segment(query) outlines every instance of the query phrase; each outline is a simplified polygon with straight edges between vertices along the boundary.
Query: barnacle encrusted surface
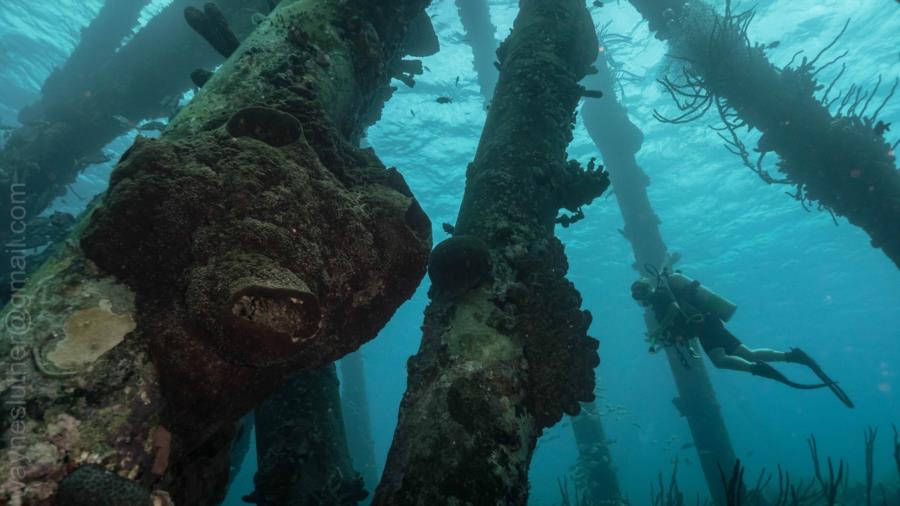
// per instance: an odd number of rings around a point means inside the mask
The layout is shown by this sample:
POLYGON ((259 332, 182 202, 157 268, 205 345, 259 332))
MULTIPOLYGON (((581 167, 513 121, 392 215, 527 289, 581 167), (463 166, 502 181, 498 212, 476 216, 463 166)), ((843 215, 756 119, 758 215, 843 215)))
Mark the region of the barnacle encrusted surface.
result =
POLYGON ((565 277, 568 267, 561 242, 554 237, 554 224, 560 207, 578 209, 600 195, 609 183, 604 173, 567 163, 565 150, 572 137, 570 128, 573 112, 584 91, 578 84, 599 51, 595 31, 584 3, 576 0, 524 0, 511 34, 497 53, 501 72, 476 155, 467 172, 466 190, 452 238, 436 247, 431 257, 432 301, 426 311, 421 349, 408 362, 409 378, 392 447, 373 504, 377 506, 429 504, 526 504, 528 493, 527 469, 538 435, 566 414, 577 414, 580 402, 593 399, 594 367, 598 364, 597 341, 586 334, 592 317, 581 309, 581 296, 565 277))
POLYGON ((218 504, 217 495, 227 485, 229 426, 298 370, 330 363, 373 337, 422 279, 431 245, 430 223, 397 170, 386 169, 371 151, 354 147, 360 133, 377 114, 389 92, 388 62, 398 55, 406 25, 425 8, 426 0, 387 0, 376 2, 319 2, 283 0, 155 140, 140 138, 123 156, 110 181, 110 190, 43 267, 34 273, 17 301, 0 312, 7 322, 21 322, 21 303, 31 303, 26 329, 0 339, 0 362, 16 373, 0 380, 0 401, 19 404, 11 417, 0 418, 0 429, 31 460, 19 484, 15 462, 0 460, 0 502, 21 496, 25 504, 53 503, 61 480, 82 464, 97 463, 119 476, 141 483, 155 482, 178 504, 218 504), (110 319, 119 318, 106 341, 119 343, 79 364, 52 360, 71 334, 110 319), (236 138, 226 127, 229 118, 249 108, 265 108, 290 128, 274 129, 289 135, 269 135, 267 120, 236 138))
POLYGON ((668 41, 672 51, 689 64, 682 73, 685 82, 666 81, 670 93, 674 85, 682 88, 672 96, 682 101, 683 116, 668 121, 683 122, 698 118, 714 104, 724 128, 729 149, 740 156, 746 165, 768 183, 788 184, 796 188, 789 193, 808 211, 813 206, 845 218, 868 233, 872 247, 879 248, 900 268, 900 179, 894 147, 885 137, 885 124, 878 115, 892 96, 897 84, 879 100, 872 101, 878 86, 870 92, 855 84, 844 92, 833 91, 837 98, 828 98, 836 79, 829 84, 822 81, 819 72, 846 55, 820 59, 833 42, 815 56, 792 58, 788 65, 779 67, 772 63, 763 44, 751 45, 746 31, 754 10, 739 14, 727 9, 725 15, 719 15, 714 8, 701 0, 681 1, 632 0, 658 38, 668 41), (754 161, 738 134, 744 128, 762 133, 754 161), (773 150, 779 157, 776 166, 781 175, 774 177, 764 167, 763 158, 773 150))
MULTIPOLYGON (((387 173, 369 153, 347 150, 345 154, 365 170, 348 166, 341 172, 356 174, 362 182, 351 186, 338 180, 304 139, 282 150, 250 137, 234 138, 223 128, 182 140, 139 140, 116 170, 104 205, 97 210, 81 241, 89 258, 127 282, 139 293, 139 325, 143 316, 175 320, 163 335, 183 335, 169 340, 159 335, 150 336, 167 378, 185 378, 181 374, 222 359, 222 374, 213 374, 198 390, 222 388, 238 375, 227 370, 283 363, 292 367, 314 367, 347 353, 374 336, 393 311, 412 292, 423 272, 430 237, 420 237, 421 226, 406 224, 410 207, 417 207, 415 200, 379 182, 378 175, 387 173), (184 348, 196 350, 197 354, 185 353, 184 348)), ((175 381, 172 388, 192 390, 175 381)))
POLYGON ((248 107, 237 112, 230 118, 226 126, 228 133, 235 137, 251 137, 275 147, 285 146, 298 140, 302 133, 302 127, 299 121, 291 115, 277 110, 265 107, 248 107))
MULTIPOLYGON (((383 40, 400 21, 377 17, 375 25, 330 5, 289 1, 260 25, 260 29, 205 85, 200 95, 175 118, 161 139, 139 138, 113 172, 108 193, 84 232, 81 243, 87 257, 132 287, 137 292, 137 335, 148 342, 169 409, 166 419, 173 432, 198 430, 208 421, 236 416, 298 368, 319 367, 355 349, 374 336, 400 304, 411 295, 424 274, 431 243, 431 224, 397 171, 384 168, 372 151, 351 145, 366 116, 379 109, 384 95, 370 90, 372 81, 387 83, 387 66, 379 63, 382 52, 400 46, 383 40), (343 21, 322 25, 316 20, 330 17, 343 21), (354 75, 352 83, 336 80, 334 76, 354 75)), ((379 4, 366 10, 389 9, 379 4)))

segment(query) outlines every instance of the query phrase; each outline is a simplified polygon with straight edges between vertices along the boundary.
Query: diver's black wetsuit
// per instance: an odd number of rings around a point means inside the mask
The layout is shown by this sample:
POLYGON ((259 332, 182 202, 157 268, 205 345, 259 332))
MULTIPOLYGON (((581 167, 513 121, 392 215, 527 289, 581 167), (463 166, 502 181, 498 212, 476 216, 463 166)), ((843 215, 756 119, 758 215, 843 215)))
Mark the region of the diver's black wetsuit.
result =
MULTIPOLYGON (((680 336, 686 339, 697 337, 703 348, 707 353, 716 348, 723 348, 726 354, 732 355, 735 349, 743 343, 728 331, 717 316, 709 312, 704 313, 691 304, 688 295, 679 296, 679 304, 684 314, 678 313, 667 329, 674 336, 680 336), (684 315, 692 318, 688 321, 684 315)), ((654 291, 650 301, 655 316, 658 322, 662 322, 665 318, 673 301, 672 296, 663 288, 662 288, 654 291)))
MULTIPOLYGON (((696 284, 687 287, 676 293, 674 298, 668 287, 663 285, 652 291, 647 301, 661 326, 666 338, 674 341, 663 344, 678 344, 679 338, 686 340, 697 337, 708 356, 712 350, 722 348, 725 354, 734 355, 737 348, 742 345, 741 341, 728 331, 715 313, 701 311, 694 301, 696 284), (677 297, 677 307, 674 304, 677 297)), ((821 384, 801 384, 791 381, 765 361, 752 361, 752 357, 744 359, 752 362, 748 370, 752 374, 776 380, 797 389, 814 389, 827 387, 848 407, 854 407, 853 402, 841 388, 827 375, 815 361, 799 348, 793 348, 785 354, 783 360, 808 366, 822 380, 821 384)), ((656 351, 655 342, 651 347, 651 351, 656 351)))

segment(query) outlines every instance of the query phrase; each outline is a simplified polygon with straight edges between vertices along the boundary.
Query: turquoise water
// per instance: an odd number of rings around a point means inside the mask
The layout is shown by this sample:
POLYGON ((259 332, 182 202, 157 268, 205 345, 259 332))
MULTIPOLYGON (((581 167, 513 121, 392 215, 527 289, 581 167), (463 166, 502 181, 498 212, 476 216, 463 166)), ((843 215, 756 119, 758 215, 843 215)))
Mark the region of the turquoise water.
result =
MULTIPOLYGON (((810 434, 818 436, 820 453, 849 460, 852 481, 863 477, 863 429, 871 424, 881 427, 875 462, 875 478, 897 479, 889 446, 890 422, 900 422, 900 271, 878 250, 871 248, 864 233, 840 218, 836 227, 827 213, 806 212, 778 186, 766 186, 725 149, 708 125, 715 121, 712 115, 690 125, 666 125, 652 119, 653 109, 671 111, 671 102, 654 80, 665 67, 665 46, 653 38, 628 2, 608 2, 604 8, 592 10, 599 26, 611 21, 610 32, 633 34, 631 47, 616 49, 616 58, 640 79, 624 84, 624 101, 646 138, 638 160, 653 181, 648 190, 670 248, 684 255, 680 267, 737 303, 740 308, 728 327, 749 345, 782 348, 801 345, 834 376, 857 403, 856 410, 846 410, 826 391, 802 392, 740 373, 709 370, 737 453, 754 479, 760 467, 780 464, 798 476, 809 476, 811 467, 804 439, 810 434)), ((623 489, 636 505, 647 504, 649 484, 660 470, 667 474, 677 457, 682 486, 688 497, 706 493, 694 448, 680 449, 690 438, 686 425, 670 404, 675 391, 664 357, 646 354, 640 310, 629 297, 628 287, 635 277, 630 246, 616 230, 623 225, 613 196, 601 198, 586 210, 587 219, 559 233, 569 252, 572 278, 594 316, 592 335, 600 339, 602 363, 598 369, 598 404, 610 413, 604 422, 623 489)), ((443 45, 440 53, 424 60, 429 69, 413 89, 402 88, 387 105, 382 121, 370 129, 368 140, 386 164, 401 170, 435 225, 435 243, 445 237, 439 224, 454 221, 463 189, 466 164, 472 159, 484 119, 484 106, 471 65, 471 55, 452 0, 440 0, 429 9, 443 45), (434 102, 439 95, 452 97, 450 105, 434 102)), ((888 82, 899 76, 900 7, 886 0, 844 1, 762 0, 750 32, 751 41, 781 43, 770 53, 774 62, 784 64, 801 48, 813 54, 830 41, 849 17, 852 21, 838 48, 849 51, 843 84, 873 84, 878 73, 888 82)), ((77 42, 79 30, 99 9, 101 0, 6 0, 0 3, 0 124, 14 124, 17 109, 37 98, 38 88, 55 65, 61 64, 77 42)), ((417 350, 427 279, 415 297, 403 306, 377 339, 364 347, 376 454, 382 463, 388 450, 406 378, 405 359, 417 350)), ((541 438, 532 465, 533 504, 552 504, 560 499, 555 480, 569 472, 576 456, 570 424, 565 419, 541 438)), ((104 186, 110 167, 99 166, 87 171, 57 209, 74 210, 104 186)), ((491 1, 491 15, 501 37, 507 33, 517 11, 514 1, 491 1)), ((251 487, 252 453, 225 504, 236 506, 251 487)), ((582 161, 598 154, 580 123, 569 155, 582 161)), ((896 98, 882 111, 883 120, 900 125, 900 99, 896 98)), ((121 138, 106 150, 121 153, 131 141, 121 138)), ((789 375, 809 380, 802 368, 784 368, 789 375)))

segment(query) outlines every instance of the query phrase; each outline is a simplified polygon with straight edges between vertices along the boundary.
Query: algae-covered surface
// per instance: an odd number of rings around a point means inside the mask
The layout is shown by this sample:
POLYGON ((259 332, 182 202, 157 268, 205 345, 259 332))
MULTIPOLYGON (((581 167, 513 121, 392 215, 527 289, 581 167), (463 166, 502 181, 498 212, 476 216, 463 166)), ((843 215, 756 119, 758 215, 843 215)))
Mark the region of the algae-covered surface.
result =
MULTIPOLYGON (((4 239, 1 262, 24 287, 1 315, 0 358, 2 494, 11 495, 28 483, 26 505, 97 500, 84 490, 104 490, 127 503, 239 505, 255 488, 252 475, 271 459, 256 457, 258 434, 216 422, 235 417, 276 385, 254 383, 261 375, 284 379, 310 343, 358 350, 366 374, 341 376, 342 390, 364 387, 368 421, 341 401, 348 432, 371 422, 369 473, 381 476, 391 445, 417 449, 406 490, 437 490, 434 503, 474 502, 515 489, 518 495, 500 500, 546 506, 584 499, 587 486, 604 486, 592 470, 613 471, 622 496, 637 506, 677 487, 689 504, 726 491, 707 443, 728 439, 751 490, 763 468, 774 475, 763 494, 778 504, 778 469, 819 493, 806 437, 815 434, 823 483, 829 482, 827 457, 845 472, 837 501, 848 506, 866 505, 867 442, 872 445, 872 504, 892 503, 898 488, 891 425, 897 418, 899 271, 887 254, 896 222, 870 213, 889 206, 891 168, 896 169, 898 109, 898 3, 889 1, 702 2, 713 8, 669 27, 690 26, 681 42, 659 28, 697 0, 584 1, 602 42, 590 56, 606 56, 617 84, 581 81, 588 92, 547 131, 537 122, 483 147, 497 158, 519 156, 507 179, 469 203, 497 230, 477 230, 456 220, 468 184, 481 184, 493 173, 473 165, 488 115, 511 110, 490 91, 514 51, 495 52, 523 8, 539 0, 435 0, 408 30, 426 35, 403 43, 417 55, 385 62, 376 44, 406 12, 392 1, 216 0, 220 10, 241 4, 230 28, 242 42, 254 28, 274 30, 227 61, 184 21, 184 8, 207 3, 185 0, 114 0, 132 22, 99 35, 89 27, 113 1, 50 0, 43 2, 0 2, 0 146, 0 162, 28 158, 29 232, 27 258, 4 239), (665 259, 740 307, 727 328, 749 346, 807 350, 856 402, 849 411, 827 389, 802 393, 756 376, 705 366, 714 396, 694 405, 671 379, 694 374, 672 353, 648 354, 643 309, 631 299, 628 288, 645 264, 665 259), (417 238, 414 256, 423 263, 431 230, 436 244, 430 278, 417 269, 393 270, 378 252, 398 246, 395 237, 417 238), (588 106, 610 104, 609 97, 623 105, 618 114, 634 125, 591 137, 588 106), (570 413, 589 392, 597 398, 591 411, 592 444, 583 445, 570 413), (682 115, 665 83, 688 87, 676 99, 710 109, 700 120, 675 124, 659 120, 682 115), (399 308, 369 309, 402 273, 413 297, 399 308), (386 15, 359 10, 363 23, 328 24, 337 2, 359 9, 390 5, 386 15), (608 168, 613 185, 590 205, 578 205, 600 180, 565 177, 608 168), (395 438, 402 400, 420 394, 421 410, 400 418, 401 426, 445 428, 395 438), (99 210, 86 241, 68 230, 89 204, 99 210), (560 239, 538 247, 521 237, 530 219, 560 239), (315 15, 303 22, 265 17, 278 4, 315 15), (717 102, 703 102, 708 90, 723 98, 728 122, 752 124, 722 131, 717 102), (86 61, 83 42, 104 44, 110 65, 86 61), (90 200, 107 189, 113 169, 139 134, 142 138, 125 158, 107 199, 90 200), (561 138, 568 144, 552 165, 536 153, 561 138), (623 179, 633 175, 649 206, 635 206, 623 179), (329 322, 349 322, 353 310, 374 320, 324 332, 329 322), (350 56, 339 38, 348 33, 361 57, 350 56), (547 333, 558 322, 572 325, 570 335, 547 333), (664 24, 643 16, 659 7, 664 24), (276 62, 268 57, 285 50, 294 57, 276 62), (627 164, 611 153, 634 151, 627 164), (338 196, 333 207, 309 203, 338 196), (882 225, 880 235, 866 233, 868 225, 882 225), (543 211, 519 214, 519 204, 543 211), (367 278, 374 268, 392 274, 367 278), (340 277, 350 265, 360 275, 340 277)), ((560 87, 555 78, 514 93, 542 92, 519 114, 506 115, 498 126, 533 117, 560 87)), ((359 498, 352 475, 317 488, 359 498)), ((792 380, 815 381, 802 366, 773 364, 792 380)), ((299 415, 278 420, 295 429, 312 418, 299 415)), ((2 184, 0 200, 20 197, 2 184)))

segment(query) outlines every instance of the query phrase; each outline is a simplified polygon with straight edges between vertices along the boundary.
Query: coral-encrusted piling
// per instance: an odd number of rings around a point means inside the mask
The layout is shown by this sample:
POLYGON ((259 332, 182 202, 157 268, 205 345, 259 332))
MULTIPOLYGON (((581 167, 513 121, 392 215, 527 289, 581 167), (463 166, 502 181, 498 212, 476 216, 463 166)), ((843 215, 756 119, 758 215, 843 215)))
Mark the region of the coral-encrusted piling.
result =
POLYGON ((579 412, 579 402, 593 399, 597 342, 586 335, 592 316, 580 308, 581 296, 565 277, 567 262, 562 245, 553 234, 559 208, 586 205, 606 188, 608 180, 603 171, 586 171, 565 162, 574 110, 584 90, 578 84, 598 52, 592 20, 582 0, 523 0, 512 33, 498 51, 502 72, 474 162, 468 168, 466 190, 453 237, 435 249, 429 275, 433 281, 421 348, 408 364, 409 380, 387 465, 373 505, 457 504, 526 504, 528 492, 527 470, 538 435, 564 415, 579 412), (583 188, 591 189, 581 198, 572 199, 583 188))
MULTIPOLYGON (((118 136, 126 133, 143 119, 172 116, 182 94, 191 87, 191 71, 199 67, 210 68, 221 63, 223 58, 185 23, 182 10, 197 0, 175 0, 121 47, 122 40, 134 27, 142 6, 148 2, 140 0, 109 0, 96 21, 87 29, 81 43, 67 63, 51 75, 43 86, 41 99, 24 108, 19 115, 23 126, 16 130, 0 152, 0 185, 7 189, 12 183, 20 183, 25 202, 12 202, 23 206, 29 226, 57 196, 65 194, 66 188, 87 165, 103 159, 100 150, 118 136)), ((256 12, 269 13, 268 0, 219 0, 215 3, 238 39, 246 37, 254 27, 251 18, 256 12)), ((0 243, 6 243, 11 237, 9 212, 0 219, 0 243)), ((10 192, 0 192, 0 208, 10 209, 10 192)), ((0 269, 8 269, 9 262, 2 261, 0 269)))
POLYGON ((124 38, 129 36, 139 21, 140 14, 152 0, 106 0, 101 9, 88 25, 81 30, 78 44, 63 65, 53 70, 44 83, 41 90, 42 99, 54 100, 90 89, 92 81, 98 68, 111 59, 120 48, 124 38))
POLYGON ((857 86, 829 97, 836 82, 826 85, 817 81, 816 74, 825 66, 840 60, 840 56, 820 65, 819 60, 832 43, 812 58, 802 57, 797 63, 778 68, 769 61, 766 52, 769 46, 749 43, 747 29, 754 12, 734 13, 728 0, 723 16, 701 0, 630 0, 660 38, 669 42, 671 52, 684 62, 683 79, 663 80, 665 86, 678 101, 682 114, 668 121, 683 122, 698 118, 710 107, 717 111, 723 124, 723 137, 736 154, 767 183, 780 183, 794 186, 793 196, 808 210, 812 205, 846 218, 869 235, 873 247, 881 249, 900 268, 900 175, 892 147, 885 139, 886 124, 878 120, 878 114, 896 90, 897 80, 881 98, 873 99, 879 87, 864 92, 857 86), (762 132, 754 161, 737 132, 744 127, 762 132), (780 179, 771 175, 763 162, 768 152, 775 152, 779 158, 776 168, 785 176, 780 179))
MULTIPOLYGON (((611 454, 604 435, 603 422, 593 402, 582 403, 582 413, 571 418, 573 431, 579 453, 576 471, 576 487, 587 501, 606 501, 611 505, 622 499, 611 454)), ((496 43, 494 39, 495 28, 491 22, 489 10, 485 0, 456 0, 460 19, 466 31, 466 39, 473 50, 474 64, 482 92, 486 102, 491 101, 499 72, 493 64, 496 43)), ((586 101, 585 104, 602 104, 606 102, 586 101)), ((611 89, 611 87, 590 86, 597 89, 611 89)))
POLYGON ((575 470, 575 484, 586 504, 599 504, 613 506, 624 506, 628 504, 622 496, 611 453, 606 437, 598 407, 594 402, 582 403, 582 412, 576 416, 572 417, 571 421, 578 451, 578 458, 575 470))
POLYGON ((347 445, 338 384, 334 364, 316 370, 299 372, 255 410, 258 471, 254 477, 255 491, 244 501, 263 506, 307 505, 353 506, 367 496, 362 477, 354 470, 347 445))
MULTIPOLYGON (((644 274, 645 265, 660 266, 668 262, 668 251, 659 227, 660 222, 650 202, 647 191, 650 180, 637 163, 635 158, 643 142, 643 133, 629 118, 628 110, 617 101, 614 93, 609 93, 603 100, 586 102, 582 110, 582 116, 586 129, 603 156, 624 222, 623 234, 631 245, 635 259, 633 266, 639 274, 644 274)), ((725 505, 725 498, 719 475, 718 466, 728 470, 735 460, 735 454, 710 380, 702 360, 686 357, 689 367, 683 365, 677 353, 671 348, 666 348, 667 359, 679 396, 672 401, 680 414, 686 418, 713 502, 718 505, 725 505)), ((599 73, 587 79, 585 84, 593 88, 612 91, 617 85, 608 50, 601 53, 596 65, 599 73)), ((651 310, 643 314, 649 332, 654 332, 659 327, 651 310)), ((635 346, 644 345, 636 341, 635 346)))
MULTIPOLYGON (((374 337, 395 310, 420 284, 431 243, 429 222, 396 169, 385 169, 371 150, 357 149, 352 143, 388 95, 389 61, 399 54, 408 23, 422 12, 428 1, 338 1, 283 0, 157 140, 139 139, 120 161, 103 201, 67 244, 68 248, 44 265, 1 315, 6 325, 0 347, 5 375, 0 391, 4 404, 22 406, 2 424, 9 455, 25 455, 25 459, 0 461, 3 500, 39 504, 52 502, 60 480, 83 464, 100 463, 110 472, 141 483, 145 488, 163 487, 181 504, 213 504, 217 499, 211 491, 219 480, 202 479, 203 467, 192 464, 227 447, 232 438, 222 431, 299 369, 323 367, 374 337), (104 329, 109 350, 95 357, 74 346, 65 354, 57 351, 83 327, 72 323, 89 312, 89 324, 104 329), (236 131, 230 119, 249 108, 257 108, 236 131)), ((218 461, 228 470, 226 451, 218 461)))

